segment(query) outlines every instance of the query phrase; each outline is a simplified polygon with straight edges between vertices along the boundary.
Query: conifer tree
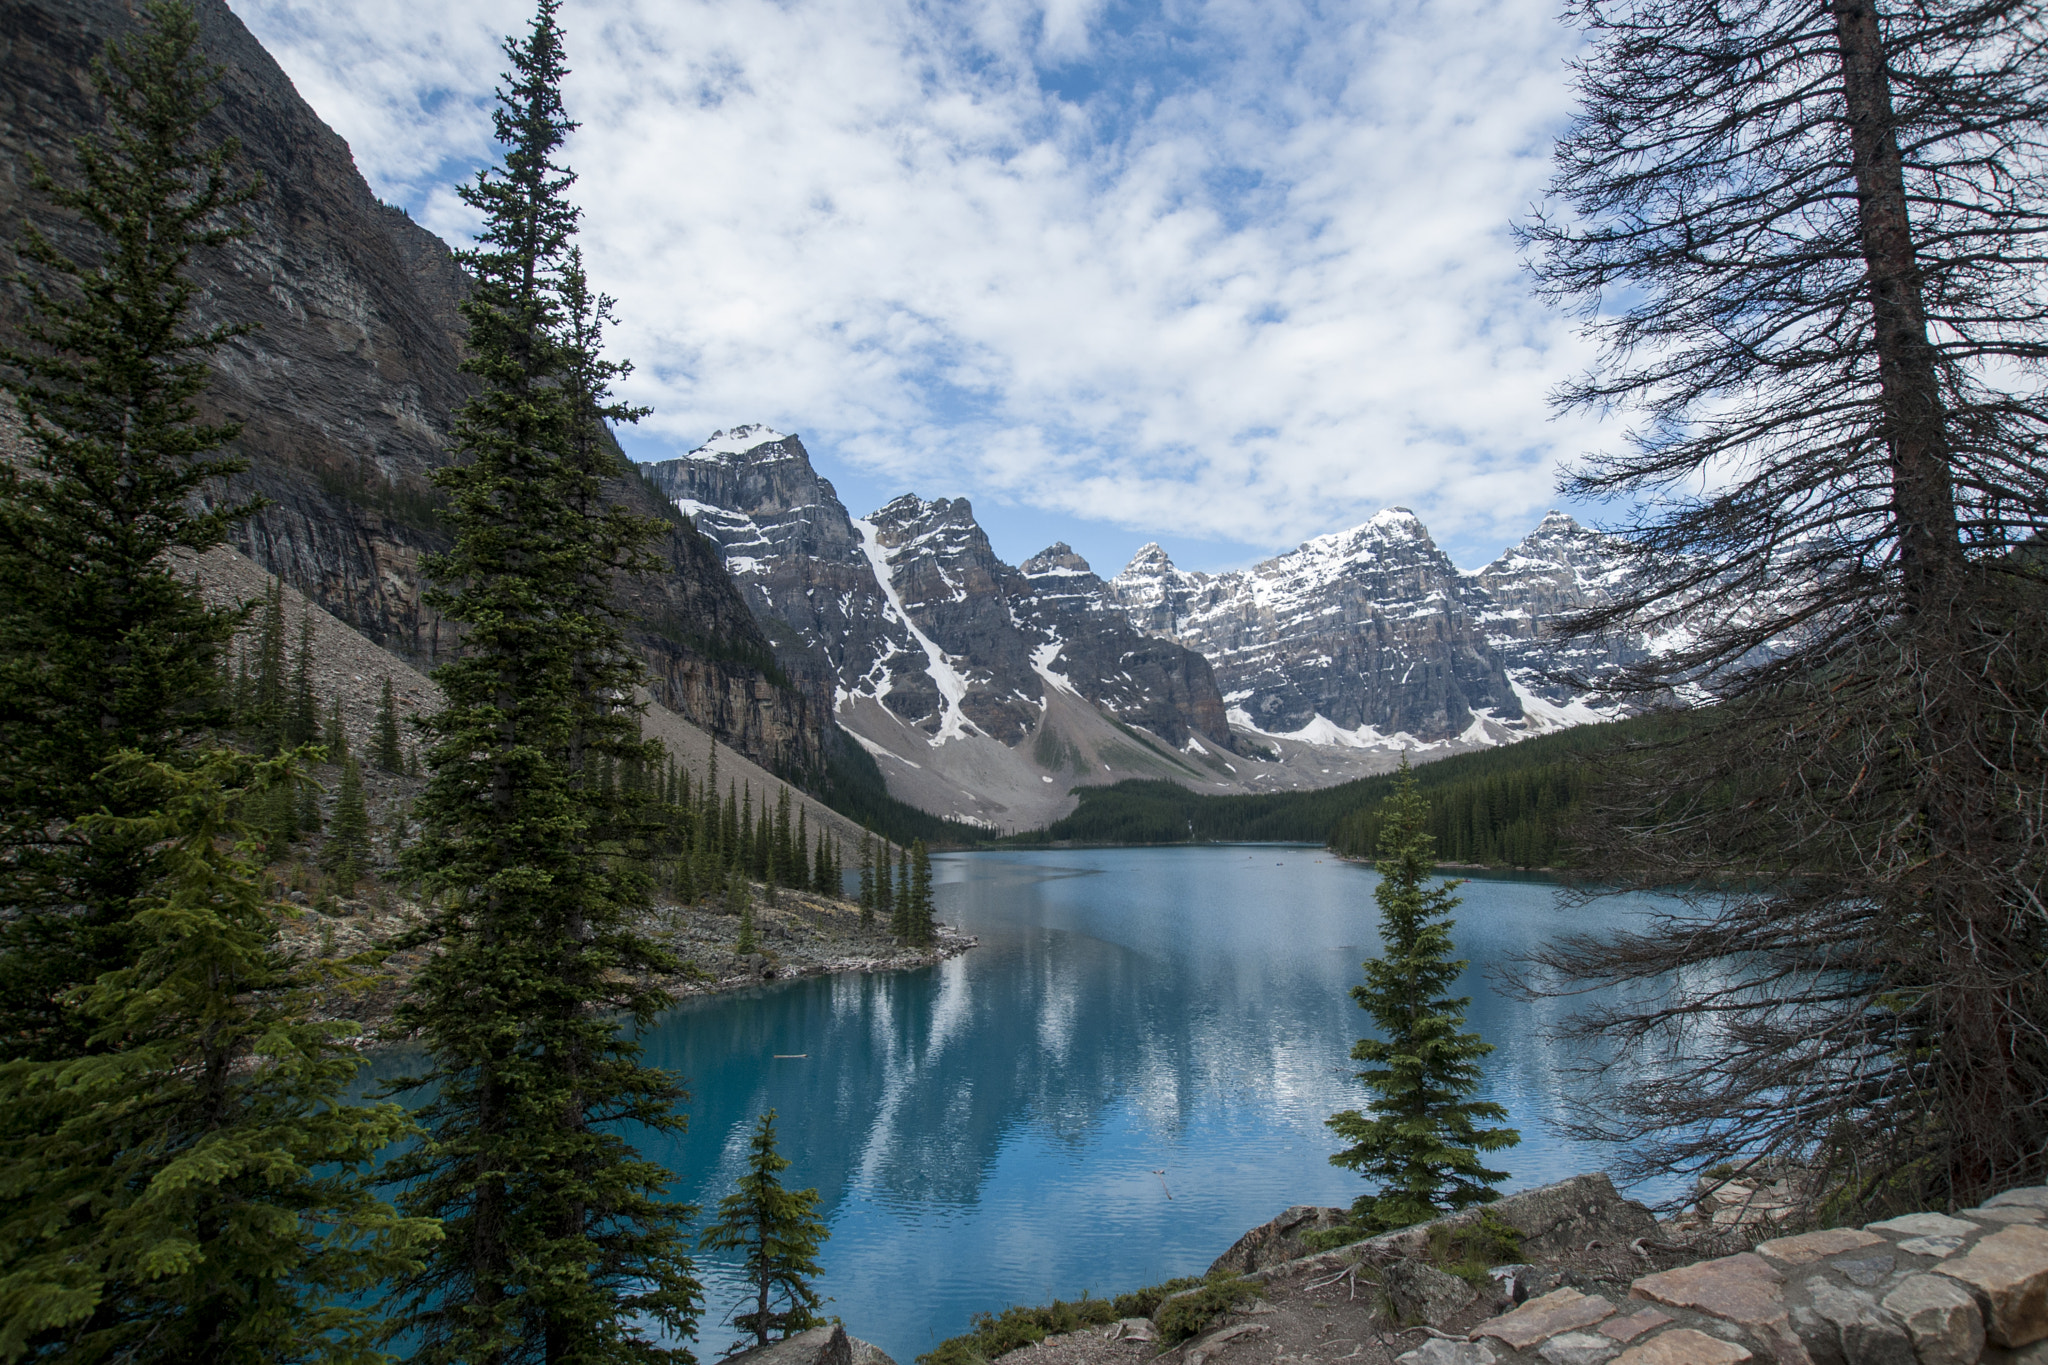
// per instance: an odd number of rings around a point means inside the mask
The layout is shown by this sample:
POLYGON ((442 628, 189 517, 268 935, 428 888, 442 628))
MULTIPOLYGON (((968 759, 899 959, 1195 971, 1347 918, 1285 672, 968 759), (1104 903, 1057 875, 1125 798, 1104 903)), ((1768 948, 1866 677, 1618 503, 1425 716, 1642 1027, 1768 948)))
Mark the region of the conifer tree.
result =
POLYGON ((285 729, 285 746, 292 749, 321 739, 317 697, 313 681, 314 654, 312 621, 309 607, 302 606, 285 729))
POLYGON ((921 838, 914 841, 911 849, 909 911, 907 919, 908 938, 915 946, 929 946, 935 937, 935 905, 930 857, 926 844, 921 838))
POLYGON ((753 954, 758 948, 749 886, 744 877, 736 880, 730 898, 729 909, 739 917, 738 932, 734 950, 737 955, 753 954))
POLYGON ((342 712, 340 698, 331 699, 329 710, 322 729, 321 739, 327 751, 327 762, 338 764, 349 758, 350 754, 346 725, 342 712))
POLYGON ((793 877, 792 869, 798 866, 797 859, 801 846, 796 843, 792 823, 792 802, 789 788, 783 785, 778 792, 771 841, 782 880, 801 886, 801 880, 793 877))
POLYGON ((321 851, 320 867, 334 878, 342 895, 351 894, 357 881, 367 869, 370 859, 370 830, 359 766, 352 757, 343 757, 333 819, 329 823, 326 842, 321 851))
POLYGON ((910 849, 899 849, 895 875, 895 891, 891 925, 893 934, 907 942, 913 940, 915 932, 913 902, 913 884, 910 849))
POLYGON ((460 189, 483 219, 470 269, 468 370, 481 388, 456 422, 457 460, 434 476, 450 494, 454 548, 430 562, 433 606, 465 627, 462 656, 436 671, 447 704, 429 720, 431 777, 415 808, 422 827, 407 864, 433 898, 417 941, 436 945, 400 1018, 426 1042, 436 1096, 422 1111, 429 1137, 389 1168, 409 1211, 441 1218, 447 1237, 422 1271, 401 1283, 414 1361, 620 1361, 676 1358, 648 1335, 690 1336, 699 1297, 682 1231, 694 1210, 666 1199, 670 1173, 640 1157, 623 1133, 680 1131, 682 1089, 669 1074, 644 1066, 619 1017, 644 1025, 670 998, 647 980, 676 968, 673 957, 634 927, 649 884, 625 849, 621 797, 603 792, 602 767, 645 752, 631 698, 639 676, 614 608, 614 576, 642 569, 652 524, 605 507, 602 486, 620 471, 595 424, 627 413, 603 395, 609 372, 589 351, 603 309, 584 293, 569 246, 578 214, 565 195, 574 178, 556 160, 571 125, 559 100, 564 63, 556 0, 542 0, 527 34, 504 45, 510 65, 493 119, 505 161, 460 189))
POLYGON ((323 981, 281 949, 257 870, 237 848, 248 832, 231 819, 251 785, 289 780, 285 761, 265 763, 215 748, 191 767, 127 757, 114 764, 113 782, 134 790, 146 815, 88 817, 89 826, 159 850, 130 925, 130 963, 99 976, 75 1006, 91 1035, 84 1055, 48 1063, 18 1058, 0 1065, 0 1104, 8 1125, 0 1154, 0 1358, 216 1361, 228 1365, 369 1360, 380 1322, 361 1302, 387 1276, 411 1269, 438 1231, 430 1220, 403 1219, 369 1194, 365 1169, 378 1150, 413 1128, 396 1105, 360 1106, 341 1102, 361 1059, 345 1040, 353 1025, 306 1022, 323 981))
POLYGON ((405 766, 391 678, 387 675, 383 678, 378 710, 376 716, 376 736, 372 760, 381 771, 395 775, 404 773, 405 766))
POLYGON ((864 831, 860 848, 859 901, 862 925, 872 925, 875 915, 877 884, 873 835, 864 831))
POLYGON ((1369 1064, 1357 1076, 1373 1094, 1367 1114, 1345 1110, 1326 1120, 1329 1127, 1352 1144, 1329 1159, 1377 1182, 1377 1190, 1360 1196, 1351 1208, 1353 1222, 1374 1231, 1407 1226, 1498 1197, 1492 1187, 1508 1175, 1483 1166, 1479 1153, 1501 1150, 1520 1141, 1514 1129, 1479 1127, 1480 1121, 1506 1118, 1499 1103, 1469 1099, 1481 1082, 1479 1061, 1493 1050, 1475 1033, 1462 1031, 1469 998, 1443 995, 1468 964, 1451 956, 1455 882, 1429 886, 1435 869, 1427 808, 1404 757, 1398 787, 1384 807, 1374 896, 1379 908, 1383 955, 1364 963, 1366 981, 1349 992, 1371 1018, 1381 1036, 1361 1039, 1351 1050, 1351 1059, 1369 1064))
POLYGON ((816 1258, 830 1231, 817 1213, 819 1198, 816 1189, 788 1190, 779 1177, 792 1163, 778 1153, 774 1127, 776 1111, 770 1110, 760 1118, 749 1146, 748 1170, 733 1193, 720 1200, 717 1219, 705 1230, 699 1245, 706 1250, 745 1250, 742 1274, 755 1293, 755 1309, 732 1319, 739 1331, 753 1335, 755 1346, 766 1346, 774 1334, 783 1339, 824 1324, 815 1311, 822 1302, 809 1281, 822 1273, 816 1258))
POLYGON ((816 883, 815 870, 807 824, 807 812, 799 807, 794 835, 790 842, 790 851, 793 885, 801 889, 813 889, 816 883))
POLYGON ((272 577, 264 602, 256 646, 257 664, 253 682, 253 707, 246 725, 260 752, 271 756, 285 749, 288 705, 286 626, 281 581, 272 577))
POLYGON ((170 4, 148 7, 139 36, 108 48, 91 75, 105 112, 101 130, 75 144, 66 182, 33 160, 27 178, 41 198, 93 240, 87 260, 73 260, 31 225, 17 251, 38 274, 16 276, 27 320, 0 353, 0 378, 26 425, 27 458, 0 464, 0 939, 0 1056, 64 1056, 87 1046, 64 999, 128 960, 127 927, 142 889, 154 880, 157 849, 130 841, 134 823, 75 823, 91 812, 139 818, 138 789, 109 782, 107 764, 126 750, 167 761, 191 761, 190 739, 223 723, 217 661, 242 613, 207 607, 169 552, 210 550, 252 505, 203 506, 202 490, 245 466, 215 453, 239 428, 199 422, 195 401, 207 383, 208 355, 247 327, 200 324, 187 267, 194 253, 222 248, 243 233, 237 211, 256 190, 230 172, 235 146, 206 141, 199 128, 216 101, 189 10, 170 4))
POLYGON ((879 919, 886 915, 893 927, 896 900, 892 872, 893 863, 890 845, 886 839, 877 839, 875 849, 875 860, 874 917, 879 919))

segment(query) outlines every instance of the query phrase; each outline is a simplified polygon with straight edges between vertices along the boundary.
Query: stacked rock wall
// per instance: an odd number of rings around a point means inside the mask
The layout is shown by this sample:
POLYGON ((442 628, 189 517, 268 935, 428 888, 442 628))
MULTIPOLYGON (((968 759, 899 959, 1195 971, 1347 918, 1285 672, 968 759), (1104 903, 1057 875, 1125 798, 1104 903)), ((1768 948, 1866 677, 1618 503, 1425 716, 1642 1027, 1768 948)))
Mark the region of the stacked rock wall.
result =
POLYGON ((1750 1361, 1800 1365, 2048 1365, 2048 1185, 2010 1191, 1956 1216, 1923 1212, 1852 1228, 1816 1231, 1764 1241, 1755 1249, 1638 1278, 1623 1303, 1569 1288, 1555 1289, 1476 1326, 1462 1339, 1439 1338, 1398 1357, 1400 1365, 1739 1365, 1750 1361))

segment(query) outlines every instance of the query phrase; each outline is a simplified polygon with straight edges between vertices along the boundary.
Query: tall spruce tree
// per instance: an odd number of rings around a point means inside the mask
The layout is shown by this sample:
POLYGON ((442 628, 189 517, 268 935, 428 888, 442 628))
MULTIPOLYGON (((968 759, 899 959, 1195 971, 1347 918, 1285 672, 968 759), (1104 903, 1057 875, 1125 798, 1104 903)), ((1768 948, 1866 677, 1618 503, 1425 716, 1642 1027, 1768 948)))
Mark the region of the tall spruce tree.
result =
POLYGON ((375 738, 372 760, 382 772, 397 775, 404 773, 404 757, 396 711, 393 685, 390 676, 383 677, 380 699, 375 721, 375 738))
POLYGON ((864 830, 860 846, 859 901, 861 922, 865 925, 871 925, 875 916, 877 881, 875 866, 874 841, 871 833, 864 830))
POLYGON ((1514 1129, 1480 1127, 1480 1121, 1505 1119, 1507 1111, 1495 1102, 1470 1099, 1481 1080, 1480 1061, 1493 1047, 1462 1027, 1470 998, 1444 995, 1468 964, 1454 958, 1449 913, 1459 902, 1452 883, 1429 884, 1435 872, 1427 808, 1404 758, 1397 790, 1385 803, 1374 896, 1379 908, 1383 955, 1364 963, 1366 981, 1350 993, 1371 1018, 1380 1036, 1361 1039, 1351 1051, 1351 1059, 1369 1064, 1357 1076, 1373 1094, 1367 1114, 1353 1109, 1333 1115, 1326 1124, 1353 1145, 1329 1158, 1333 1164, 1357 1170, 1379 1186, 1353 1203, 1352 1221, 1370 1231, 1403 1227, 1498 1197, 1493 1187, 1508 1174, 1484 1167, 1479 1153, 1501 1150, 1520 1141, 1514 1129))
POLYGON ((893 930, 896 900, 892 871, 893 861, 891 846, 886 839, 877 839, 875 846, 875 865, 874 912, 876 919, 886 916, 893 930))
POLYGON ((216 72, 197 50, 196 25, 182 6, 154 5, 139 39, 109 47, 92 74, 105 114, 101 131, 77 142, 66 181, 32 162, 33 187, 92 240, 86 259, 74 259, 32 226, 19 244, 28 314, 19 339, 0 351, 5 384, 27 427, 28 459, 0 464, 0 906, 0 1056, 62 1056, 85 1046, 62 999, 128 960, 127 927, 136 899, 155 876, 156 849, 130 840, 135 824, 77 825, 91 811, 140 817, 136 789, 109 781, 106 765, 123 750, 173 760, 194 736, 220 723, 216 661, 240 613, 206 606, 170 554, 213 548, 250 505, 202 507, 200 491, 245 466, 216 452, 239 428, 199 422, 195 401, 207 383, 207 357, 246 326, 200 324, 187 267, 195 252, 221 249, 243 233, 237 211, 256 191, 229 170, 237 148, 201 136, 216 72))
MULTIPOLYGON (((359 1063, 338 1026, 304 1024, 311 984, 281 948, 235 813, 289 782, 288 770, 198 742, 219 723, 215 660, 242 613, 208 608, 169 552, 211 549, 249 506, 203 506, 203 486, 242 467, 213 453, 235 429, 196 420, 209 353, 244 327, 196 324, 190 259, 240 235, 234 212, 256 189, 233 181, 234 146, 202 136, 220 70, 204 57, 189 6, 157 0, 93 68, 104 128, 78 145, 71 185, 36 167, 36 188, 97 241, 82 263, 31 230, 21 253, 39 272, 20 280, 31 307, 23 346, 5 351, 8 386, 29 427, 30 459, 0 470, 0 894, 6 910, 0 967, 0 1355, 58 1359, 363 1360, 375 1323, 350 1302, 407 1261, 432 1226, 401 1220, 365 1194, 356 1170, 408 1126, 394 1106, 371 1110, 339 1102, 359 1063)), ((266 620, 264 683, 282 685, 282 590, 266 620)))
POLYGON ((909 903, 907 936, 912 944, 922 947, 931 945, 935 936, 935 902, 933 890, 932 870, 928 848, 921 838, 914 841, 910 852, 909 903))
POLYGON ((740 1178, 734 1192, 720 1200, 717 1219, 705 1231, 699 1243, 706 1250, 744 1250, 742 1274, 756 1297, 753 1311, 734 1316, 734 1327, 753 1336, 755 1346, 767 1345, 775 1334, 784 1339, 824 1323, 815 1310, 822 1304, 810 1281, 823 1272, 815 1259, 830 1230, 817 1215, 819 1196, 815 1189, 789 1190, 779 1177, 792 1163, 778 1152, 774 1127, 776 1111, 770 1110, 760 1118, 750 1143, 747 1173, 740 1178))
POLYGON ((284 733, 286 747, 297 747, 322 739, 317 695, 313 676, 315 661, 313 627, 309 606, 303 605, 293 661, 291 688, 288 700, 284 733))
MULTIPOLYGON (((0 1066, 0 1094, 9 1127, 0 1150, 0 1359, 210 1361, 231 1365, 371 1361, 382 1323, 368 1303, 386 1278, 415 1269, 439 1230, 430 1219, 402 1218, 370 1194, 366 1168, 380 1149, 414 1129, 397 1105, 357 1106, 340 1101, 362 1061, 346 1040, 354 1025, 307 1022, 331 973, 281 950, 259 870, 242 853, 248 832, 231 816, 256 787, 290 781, 290 760, 256 761, 216 748, 176 766, 131 755, 114 764, 109 780, 145 794, 146 815, 89 817, 87 824, 160 850, 131 922, 131 962, 99 976, 76 1006, 93 1031, 86 1055, 59 1062, 10 1061, 0 1066)), ((175 35, 162 6, 154 23, 175 35)))
POLYGON ((334 878, 338 890, 344 895, 352 894, 357 881, 367 872, 371 855, 370 828, 359 765, 353 757, 344 757, 341 762, 342 771, 337 790, 334 814, 328 826, 326 842, 321 851, 320 867, 334 878))
POLYGON ((421 1112, 430 1136, 391 1168, 410 1211, 442 1219, 447 1238, 424 1270, 402 1284, 416 1361, 583 1362, 686 1358, 645 1339, 649 1327, 689 1336, 699 1300, 683 1229, 695 1211, 665 1198, 670 1173, 638 1156, 618 1130, 680 1131, 682 1090, 670 1075, 643 1065, 618 1016, 645 1024, 669 997, 642 982, 676 963, 631 923, 649 888, 620 846, 619 795, 601 781, 603 766, 644 751, 631 698, 638 675, 614 610, 614 576, 643 567, 651 524, 607 509, 601 488, 619 470, 600 422, 623 412, 604 395, 610 374, 593 352, 599 308, 585 298, 570 244, 578 214, 566 196, 573 177, 555 160, 571 127, 558 95, 565 68, 555 0, 542 0, 527 34, 504 45, 510 65, 493 119, 505 161, 460 190, 484 218, 477 247, 463 258, 476 283, 462 310, 470 328, 466 368, 481 385, 455 426, 462 460, 435 475, 448 492, 455 547, 431 563, 434 606, 466 627, 461 658, 436 671, 447 705, 427 722, 434 739, 409 867, 434 898, 418 940, 437 946, 400 1018, 426 1042, 436 1096, 421 1112))
POLYGON ((252 683, 252 705, 242 724, 248 736, 265 755, 275 755, 287 747, 285 738, 288 692, 286 627, 281 580, 272 578, 264 600, 255 645, 256 667, 252 683))
POLYGON ((892 909, 891 930, 898 937, 910 942, 915 935, 913 900, 913 884, 910 848, 899 849, 894 881, 894 897, 892 909))

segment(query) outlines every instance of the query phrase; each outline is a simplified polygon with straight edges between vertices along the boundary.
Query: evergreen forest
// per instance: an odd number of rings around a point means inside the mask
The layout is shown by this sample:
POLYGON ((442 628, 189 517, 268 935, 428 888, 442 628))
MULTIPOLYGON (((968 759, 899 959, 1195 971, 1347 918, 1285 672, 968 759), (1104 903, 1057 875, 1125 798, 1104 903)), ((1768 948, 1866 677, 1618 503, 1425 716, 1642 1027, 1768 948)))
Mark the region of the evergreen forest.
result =
MULTIPOLYGON (((1679 716, 1651 715, 1605 725, 1565 730, 1505 747, 1456 755, 1413 768, 1415 787, 1428 797, 1427 828, 1440 859, 1457 864, 1527 868, 1565 867, 1573 858, 1573 827, 1588 792, 1593 760, 1686 722, 1679 716)), ((1346 857, 1371 858, 1380 840, 1381 806, 1396 790, 1399 775, 1391 773, 1314 790, 1243 796, 1211 796, 1163 781, 1134 781, 1078 789, 1079 808, 1045 829, 1011 837, 1003 842, 1025 846, 1063 841, 1109 844, 1169 844, 1199 842, 1322 842, 1346 857)))

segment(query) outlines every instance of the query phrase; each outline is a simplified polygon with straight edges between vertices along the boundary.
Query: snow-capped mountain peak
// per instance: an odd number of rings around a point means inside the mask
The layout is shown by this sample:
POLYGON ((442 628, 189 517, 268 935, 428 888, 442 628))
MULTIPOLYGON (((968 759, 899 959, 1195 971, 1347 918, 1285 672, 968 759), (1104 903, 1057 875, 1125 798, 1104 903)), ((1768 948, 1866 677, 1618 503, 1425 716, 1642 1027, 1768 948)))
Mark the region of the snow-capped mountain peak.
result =
POLYGON ((691 451, 685 458, 692 459, 716 459, 721 457, 745 455, 765 445, 780 444, 790 440, 788 436, 761 424, 743 424, 716 432, 702 445, 691 451))

